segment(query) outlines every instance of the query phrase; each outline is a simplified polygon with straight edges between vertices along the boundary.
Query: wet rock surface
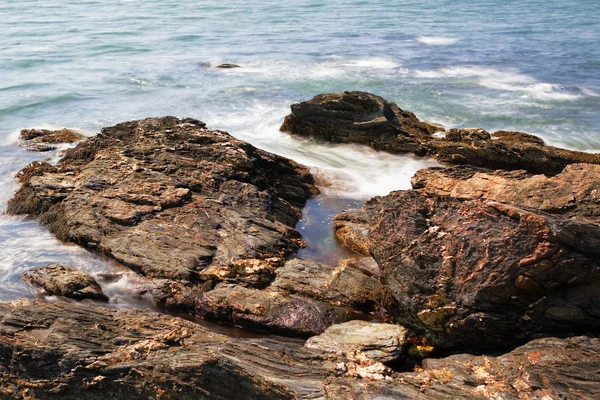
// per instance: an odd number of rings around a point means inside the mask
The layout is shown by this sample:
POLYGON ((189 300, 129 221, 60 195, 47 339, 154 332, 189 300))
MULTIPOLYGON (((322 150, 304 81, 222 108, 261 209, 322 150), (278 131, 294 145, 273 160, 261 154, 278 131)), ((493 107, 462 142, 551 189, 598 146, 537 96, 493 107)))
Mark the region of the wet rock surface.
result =
POLYGON ((282 131, 336 143, 356 143, 368 145, 378 150, 384 150, 392 152, 408 152, 424 154, 425 149, 420 145, 419 141, 429 137, 433 133, 441 129, 438 126, 422 122, 412 113, 400 109, 395 103, 389 102, 382 98, 365 92, 346 92, 339 94, 321 94, 308 101, 291 105, 292 113, 286 117, 281 127, 282 131))
POLYGON ((259 150, 220 131, 209 131, 201 121, 166 117, 130 122, 103 129, 98 135, 68 151, 57 166, 37 162, 29 165, 17 175, 23 185, 9 203, 8 212, 16 214, 27 214, 38 218, 61 240, 75 243, 110 256, 147 279, 145 283, 138 285, 139 296, 148 296, 160 307, 261 330, 271 330, 304 336, 319 334, 332 324, 385 312, 391 297, 380 283, 357 270, 291 259, 302 244, 300 235, 294 228, 301 215, 300 210, 308 198, 317 192, 308 169, 290 160, 259 150))
POLYGON ((52 264, 44 267, 31 270, 22 275, 22 279, 32 285, 40 289, 44 295, 53 296, 59 296, 82 300, 87 299, 105 302, 109 299, 95 279, 88 275, 75 269, 56 264, 52 264))
MULTIPOLYGON (((335 238, 362 258, 352 258, 333 266, 295 257, 303 242, 295 228, 307 199, 319 192, 307 168, 233 138, 225 132, 208 130, 202 121, 169 117, 132 121, 108 128, 67 152, 57 165, 34 161, 16 176, 23 185, 9 203, 8 212, 36 217, 60 239, 112 257, 134 273, 108 275, 104 278, 113 282, 127 275, 128 289, 137 296, 148 298, 161 309, 243 327, 259 333, 273 332, 310 338, 306 346, 276 337, 241 339, 221 335, 188 321, 146 310, 116 310, 85 304, 23 300, 0 304, 0 398, 233 398, 242 393, 248 399, 328 398, 452 399, 457 398, 597 398, 600 391, 600 339, 581 337, 535 339, 548 336, 597 335, 600 330, 600 248, 598 156, 547 147, 540 138, 520 132, 490 132, 477 128, 444 131, 381 98, 363 92, 317 95, 313 100, 293 106, 281 129, 334 142, 367 144, 375 149, 431 156, 459 167, 420 170, 412 180, 413 190, 395 192, 368 201, 361 210, 347 210, 334 217, 335 238), (394 372, 389 366, 406 371, 412 361, 447 351, 511 351, 498 357, 460 354, 440 359, 427 359, 412 372, 394 372), (371 322, 365 320, 396 322, 404 326, 371 322)), ((84 274, 56 265, 28 272, 23 278, 57 296, 104 299, 97 283, 84 274)))
POLYGON ((49 130, 47 129, 23 129, 20 133, 20 140, 22 145, 29 151, 43 152, 55 150, 57 149, 56 144, 74 143, 85 139, 85 135, 70 129, 49 130))
POLYGON ((594 399, 599 395, 600 340, 583 337, 567 339, 539 339, 500 357, 459 355, 437 360, 425 360, 423 368, 413 372, 395 373, 375 361, 352 354, 346 356, 304 348, 299 344, 280 341, 276 338, 238 339, 215 333, 191 322, 146 310, 117 310, 85 304, 49 303, 37 300, 20 300, 0 304, 0 398, 80 399, 131 398, 226 399, 237 398, 242 392, 247 399, 351 398, 366 399, 534 398, 573 398, 594 399))
POLYGON ((600 155, 571 151, 544 145, 542 140, 535 136, 520 132, 499 131, 491 134, 480 128, 451 129, 447 132, 441 126, 421 121, 412 113, 401 109, 395 104, 375 95, 364 92, 346 92, 339 94, 321 94, 308 101, 291 105, 291 114, 287 116, 280 129, 286 132, 336 143, 355 143, 368 145, 377 150, 382 150, 394 153, 411 153, 421 156, 429 156, 450 164, 464 164, 496 169, 524 169, 533 173, 558 174, 567 164, 578 163, 600 164, 600 155))
POLYGON ((373 360, 385 363, 394 361, 398 359, 402 356, 406 346, 407 332, 402 326, 398 325, 382 323, 374 323, 365 321, 355 320, 331 326, 320 335, 311 337, 305 344, 306 347, 336 353, 360 352, 373 360))

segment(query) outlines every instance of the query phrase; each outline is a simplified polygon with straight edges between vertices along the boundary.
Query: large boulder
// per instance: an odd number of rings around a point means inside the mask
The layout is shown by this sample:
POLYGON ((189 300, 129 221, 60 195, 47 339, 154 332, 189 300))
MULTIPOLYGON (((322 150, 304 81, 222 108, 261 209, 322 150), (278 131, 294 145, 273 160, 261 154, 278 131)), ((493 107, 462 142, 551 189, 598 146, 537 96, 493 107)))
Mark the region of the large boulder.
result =
POLYGON ((375 95, 364 92, 345 92, 340 94, 320 94, 310 100, 291 105, 291 114, 286 117, 280 129, 293 134, 307 136, 336 143, 355 143, 368 145, 375 149, 396 153, 413 153, 420 156, 429 156, 450 164, 463 164, 498 169, 524 169, 534 173, 557 174, 568 164, 577 163, 589 163, 600 164, 600 155, 571 151, 544 145, 543 141, 538 137, 520 132, 499 131, 491 134, 480 128, 451 129, 447 133, 442 126, 421 121, 412 113, 401 109, 395 104, 375 95))
POLYGON ((551 398, 575 398, 594 399, 600 397, 600 380, 597 375, 600 364, 600 340, 584 337, 565 339, 548 338, 535 340, 500 357, 457 355, 442 359, 424 361, 421 371, 396 373, 371 360, 364 360, 355 355, 339 355, 304 347, 299 343, 268 338, 238 338, 216 333, 186 320, 145 310, 120 310, 61 302, 49 303, 37 300, 20 300, 0 304, 0 398, 21 399, 96 399, 117 398, 140 399, 156 398, 175 399, 238 399, 242 392, 244 399, 356 399, 551 398))
POLYGON ((39 288, 44 295, 53 296, 59 296, 71 298, 79 300, 88 299, 106 302, 109 299, 95 279, 91 276, 75 269, 63 266, 59 264, 54 264, 35 269, 28 271, 22 275, 22 279, 32 285, 39 288))
POLYGON ((399 191, 370 201, 371 221, 369 228, 370 251, 381 269, 383 279, 399 303, 393 314, 400 323, 419 332, 436 345, 447 348, 492 349, 518 344, 540 335, 564 335, 600 332, 600 224, 567 219, 532 209, 489 200, 461 200, 450 197, 429 197, 418 191, 399 191))
POLYGON ((160 278, 198 280, 202 271, 212 266, 228 266, 248 260, 282 259, 294 252, 300 244, 300 235, 294 228, 306 199, 317 193, 308 170, 290 160, 259 150, 220 131, 211 131, 205 128, 205 124, 196 120, 165 117, 130 122, 103 129, 98 135, 67 151, 55 169, 39 162, 30 166, 19 176, 24 185, 9 202, 8 213, 36 216, 60 239, 106 253, 132 269, 146 276, 160 278))
POLYGON ((384 150, 392 152, 409 152, 424 155, 425 151, 420 144, 433 133, 440 130, 439 126, 421 122, 413 113, 402 110, 394 103, 389 102, 381 97, 365 92, 352 91, 339 94, 321 94, 308 101, 291 105, 292 113, 286 117, 280 129, 293 134, 312 137, 322 140, 338 143, 356 143, 368 145, 378 150, 384 150))

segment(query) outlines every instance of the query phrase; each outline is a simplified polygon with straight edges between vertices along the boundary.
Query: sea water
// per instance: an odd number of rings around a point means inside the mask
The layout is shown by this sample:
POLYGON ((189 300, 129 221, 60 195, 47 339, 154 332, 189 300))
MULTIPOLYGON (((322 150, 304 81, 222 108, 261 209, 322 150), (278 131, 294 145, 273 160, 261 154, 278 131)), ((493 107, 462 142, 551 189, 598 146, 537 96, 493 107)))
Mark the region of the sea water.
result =
MULTIPOLYGON (((17 188, 13 174, 30 162, 58 155, 30 153, 15 145, 20 128, 75 128, 91 136, 102 127, 133 119, 169 115, 198 118, 258 147, 289 157, 334 176, 334 185, 308 204, 299 227, 308 245, 301 254, 327 262, 338 250, 331 235, 331 216, 345 206, 357 206, 370 197, 410 187, 409 178, 418 169, 436 163, 410 156, 394 156, 358 146, 329 145, 289 136, 277 130, 291 104, 328 91, 363 90, 378 94, 417 114, 422 119, 452 127, 482 127, 490 131, 501 129, 526 131, 540 136, 549 144, 585 151, 600 151, 600 1, 585 0, 503 1, 428 0, 412 1, 351 0, 243 1, 167 0, 44 0, 0 1, 0 300, 32 295, 19 278, 25 270, 57 261, 93 273, 116 269, 112 262, 75 246, 61 244, 34 220, 5 215, 6 202, 17 188), (241 65, 236 69, 212 68, 224 61, 241 65)), ((116 297, 121 287, 108 285, 107 290, 116 297)))

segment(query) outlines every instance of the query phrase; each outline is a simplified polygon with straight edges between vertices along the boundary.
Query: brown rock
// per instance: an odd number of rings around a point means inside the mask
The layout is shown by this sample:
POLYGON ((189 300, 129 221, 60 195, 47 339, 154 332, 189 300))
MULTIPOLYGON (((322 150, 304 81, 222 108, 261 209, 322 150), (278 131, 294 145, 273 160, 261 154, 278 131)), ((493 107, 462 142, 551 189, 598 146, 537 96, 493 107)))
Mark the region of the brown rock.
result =
POLYGON ((364 274, 373 278, 378 279, 381 277, 381 272, 379 266, 376 262, 372 257, 365 257, 357 260, 352 259, 348 260, 346 264, 348 268, 354 268, 360 270, 364 274))
POLYGON ((546 212, 558 214, 568 218, 600 222, 600 166, 591 164, 570 164, 560 174, 550 177, 543 175, 534 175, 521 171, 495 171, 464 166, 444 169, 438 168, 429 168, 418 171, 412 179, 413 188, 418 189, 429 196, 449 196, 461 199, 473 199, 484 198, 539 209, 546 212))
POLYGON ((290 160, 259 150, 220 131, 208 131, 200 121, 167 117, 126 123, 103 129, 100 134, 68 151, 55 170, 37 164, 26 168, 27 172, 22 174, 24 185, 9 203, 8 212, 36 216, 61 240, 73 242, 108 254, 134 270, 150 277, 191 280, 200 279, 200 272, 212 266, 226 266, 244 259, 282 258, 298 249, 300 235, 293 229, 305 200, 316 192, 308 170, 290 160))
POLYGON ((27 150, 42 152, 55 150, 57 147, 50 144, 74 143, 85 139, 85 135, 70 129, 49 130, 45 129, 23 129, 20 133, 20 139, 27 150))
POLYGON ((305 344, 306 347, 336 353, 345 353, 358 352, 362 353, 371 359, 382 363, 386 363, 398 360, 403 355, 407 337, 407 331, 401 326, 392 324, 367 322, 367 321, 354 320, 339 324, 330 326, 320 335, 311 337, 305 344))
POLYGON ((360 255, 369 256, 369 246, 368 229, 369 217, 366 211, 359 209, 348 209, 334 216, 334 234, 337 240, 345 247, 360 255))
POLYGON ((569 398, 596 399, 600 394, 600 380, 597 375, 600 364, 600 340, 584 337, 565 339, 548 338, 535 340, 500 357, 457 355, 442 359, 425 361, 422 371, 395 373, 378 363, 351 352, 347 355, 338 355, 305 348, 299 343, 279 341, 275 338, 251 339, 235 338, 216 333, 189 321, 144 310, 121 310, 62 302, 50 303, 34 300, 20 300, 0 305, 0 398, 83 399, 127 398, 132 399, 164 398, 193 399, 233 399, 243 393, 244 399, 295 399, 299 398, 352 399, 385 398, 389 399, 518 398, 569 398))
POLYGON ((371 252, 381 269, 383 279, 400 304, 393 313, 400 323, 421 333, 437 346, 490 349, 522 343, 538 335, 568 335, 574 333, 598 332, 600 325, 600 265, 597 258, 600 253, 600 225, 569 220, 534 210, 487 200, 462 201, 454 198, 442 197, 429 198, 417 191, 399 191, 373 201, 379 210, 373 214, 370 229, 371 252))
POLYGON ((302 260, 289 261, 301 244, 300 235, 294 228, 306 199, 316 192, 308 170, 290 160, 259 150, 220 131, 208 131, 200 121, 167 117, 127 123, 104 129, 96 136, 68 151, 56 167, 45 164, 31 164, 20 175, 23 185, 9 204, 9 212, 36 215, 58 237, 107 254, 149 279, 136 286, 140 296, 149 296, 159 306, 208 318, 259 329, 306 336, 320 333, 332 324, 382 313, 392 299, 380 283, 354 269, 338 268, 302 260))
POLYGON ((53 264, 40 268, 31 270, 22 275, 22 279, 32 285, 41 289, 45 295, 52 296, 59 296, 71 298, 79 300, 88 299, 105 302, 109 299, 94 278, 80 271, 57 264, 53 264))
POLYGON ((292 113, 286 117, 281 127, 282 131, 315 138, 336 143, 355 143, 369 145, 375 149, 396 153, 413 153, 420 156, 430 156, 449 164, 463 164, 496 169, 524 169, 530 172, 553 175, 559 173, 566 165, 574 163, 587 163, 600 164, 600 155, 565 150, 544 145, 540 138, 521 132, 501 131, 491 134, 480 128, 451 129, 442 137, 432 134, 439 131, 445 131, 442 127, 419 120, 414 114, 399 108, 395 103, 389 102, 378 96, 363 92, 345 92, 341 94, 320 94, 311 100, 291 105, 292 113))
POLYGON ((411 152, 423 155, 424 151, 420 145, 421 141, 440 129, 440 127, 419 121, 413 113, 402 110, 394 103, 389 102, 378 96, 363 92, 345 92, 341 94, 321 94, 308 101, 291 105, 292 113, 286 117, 280 129, 293 134, 312 137, 322 140, 338 143, 356 143, 369 145, 375 149, 393 152, 411 152))
POLYGON ((301 336, 308 336, 322 333, 328 326, 358 318, 366 319, 371 315, 382 313, 385 308, 390 306, 391 300, 389 293, 378 281, 364 275, 360 271, 342 266, 336 268, 328 265, 300 259, 293 259, 275 271, 276 278, 269 287, 262 290, 227 284, 219 284, 214 289, 203 293, 198 298, 195 311, 207 319, 226 321, 253 329, 263 329, 301 336))

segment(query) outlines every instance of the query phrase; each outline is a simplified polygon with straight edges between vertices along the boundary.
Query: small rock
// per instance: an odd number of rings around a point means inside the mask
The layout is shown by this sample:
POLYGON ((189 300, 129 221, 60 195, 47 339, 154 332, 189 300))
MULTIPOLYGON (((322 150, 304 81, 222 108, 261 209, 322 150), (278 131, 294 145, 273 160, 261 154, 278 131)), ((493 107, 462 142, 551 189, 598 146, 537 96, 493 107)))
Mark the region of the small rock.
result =
POLYGON ((79 300, 88 299, 105 302, 109 300, 108 296, 104 293, 98 283, 90 276, 74 269, 57 264, 53 264, 44 267, 28 271, 22 276, 23 280, 33 285, 42 289, 45 295, 52 296, 59 296, 71 298, 79 300))
POLYGON ((342 352, 344 353, 361 352, 373 360, 383 363, 391 362, 396 360, 403 354, 407 332, 405 328, 399 325, 380 323, 373 323, 359 320, 355 320, 329 327, 323 334, 309 338, 304 346, 309 348, 338 353, 342 352))
POLYGON ((215 68, 229 69, 236 68, 241 68, 241 66, 236 64, 228 63, 222 63, 224 64, 217 65, 215 68))
POLYGON ((27 150, 38 152, 45 152, 55 150, 58 148, 50 144, 74 143, 85 139, 85 136, 80 133, 70 129, 49 130, 45 129, 23 129, 20 133, 20 139, 27 150))
POLYGON ((375 260, 371 257, 366 257, 356 260, 349 260, 347 263, 347 267, 352 268, 358 269, 366 275, 373 278, 378 279, 381 277, 381 272, 379 266, 375 260))

